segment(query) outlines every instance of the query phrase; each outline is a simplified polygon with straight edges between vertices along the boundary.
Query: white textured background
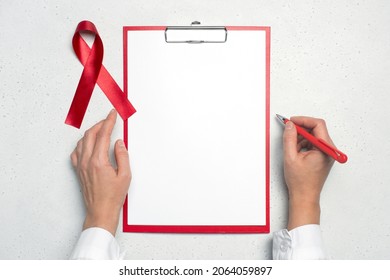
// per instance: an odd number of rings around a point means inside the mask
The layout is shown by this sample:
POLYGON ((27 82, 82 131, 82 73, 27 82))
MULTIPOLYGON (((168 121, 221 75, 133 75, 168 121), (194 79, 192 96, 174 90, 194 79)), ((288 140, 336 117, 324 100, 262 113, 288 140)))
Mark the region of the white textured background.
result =
MULTIPOLYGON (((84 212, 79 186, 70 164, 69 155, 85 129, 105 116, 110 107, 100 89, 96 88, 81 131, 63 124, 83 67, 72 52, 71 39, 79 20, 88 19, 96 24, 105 45, 104 64, 119 84, 123 85, 123 49, 122 26, 127 25, 186 25, 196 19, 207 25, 256 25, 271 26, 271 114, 279 113, 288 116, 300 114, 326 118, 330 133, 338 147, 350 156, 347 165, 335 164, 322 195, 322 230, 327 247, 334 259, 390 259, 390 127, 386 119, 390 104, 390 1, 385 1, 241 1, 208 0, 204 1, 173 0, 165 1, 148 0, 138 1, 0 1, 0 259, 67 259, 81 231, 84 212)), ((271 259, 271 235, 216 235, 122 234, 119 227, 118 239, 129 259, 271 259)), ((282 173, 281 135, 283 130, 275 120, 271 118, 271 231, 279 230, 287 225, 287 199, 282 173)), ((119 125, 115 135, 120 136, 119 125)))

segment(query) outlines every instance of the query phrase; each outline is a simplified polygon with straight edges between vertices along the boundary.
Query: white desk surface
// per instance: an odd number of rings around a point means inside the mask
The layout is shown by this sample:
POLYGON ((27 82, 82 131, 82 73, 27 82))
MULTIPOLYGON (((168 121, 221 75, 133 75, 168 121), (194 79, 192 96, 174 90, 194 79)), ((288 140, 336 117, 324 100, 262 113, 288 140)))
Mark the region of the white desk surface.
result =
MULTIPOLYGON (((81 130, 65 125, 64 121, 81 73, 82 67, 73 53, 70 40, 79 21, 88 19, 96 24, 105 45, 104 64, 119 84, 123 84, 123 49, 122 26, 127 25, 187 25, 196 19, 206 25, 250 25, 271 26, 271 114, 316 116, 326 119, 330 133, 338 147, 349 155, 349 161, 346 165, 335 164, 322 193, 322 214, 321 225, 326 246, 334 259, 390 259, 390 172, 388 160, 390 156, 390 129, 386 119, 390 104, 390 46, 390 1, 273 1, 199 1, 29 1, 0 1, 0 223, 0 259, 68 259, 80 233, 85 212, 77 180, 68 157, 84 130, 105 116, 110 106, 103 93, 96 87, 81 130)), ((270 259, 272 250, 272 234, 243 235, 194 235, 121 233, 120 225, 117 237, 122 248, 126 250, 128 259, 270 259)), ((271 232, 285 227, 287 219, 287 195, 282 172, 282 127, 271 117, 271 232)), ((115 137, 120 137, 119 124, 115 137)))

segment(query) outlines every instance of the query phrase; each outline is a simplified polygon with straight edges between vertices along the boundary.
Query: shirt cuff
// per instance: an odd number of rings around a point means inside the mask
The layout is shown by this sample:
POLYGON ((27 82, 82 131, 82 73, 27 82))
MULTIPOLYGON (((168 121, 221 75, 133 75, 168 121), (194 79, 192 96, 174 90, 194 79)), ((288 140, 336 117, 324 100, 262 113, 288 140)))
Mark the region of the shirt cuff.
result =
POLYGON ((278 260, 299 259, 303 260, 316 259, 329 259, 325 251, 323 242, 321 234, 320 226, 315 224, 310 224, 308 225, 301 226, 289 231, 285 229, 278 231, 273 234, 273 259, 278 260))
POLYGON ((114 260, 123 259, 125 253, 121 253, 119 246, 116 240, 112 234, 106 230, 101 228, 94 227, 86 229, 82 232, 70 258, 70 259, 75 260, 114 260))

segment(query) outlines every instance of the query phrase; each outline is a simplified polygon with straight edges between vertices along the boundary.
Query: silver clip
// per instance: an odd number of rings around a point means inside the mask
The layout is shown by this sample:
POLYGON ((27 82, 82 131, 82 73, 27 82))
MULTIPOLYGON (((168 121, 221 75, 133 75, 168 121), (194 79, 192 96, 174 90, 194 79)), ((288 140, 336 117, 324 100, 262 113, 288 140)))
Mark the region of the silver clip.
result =
POLYGON ((166 43, 187 43, 191 44, 210 43, 225 43, 227 40, 227 35, 228 33, 226 27, 218 26, 200 26, 200 21, 195 21, 191 23, 191 26, 172 26, 166 27, 165 32, 165 39, 166 43))

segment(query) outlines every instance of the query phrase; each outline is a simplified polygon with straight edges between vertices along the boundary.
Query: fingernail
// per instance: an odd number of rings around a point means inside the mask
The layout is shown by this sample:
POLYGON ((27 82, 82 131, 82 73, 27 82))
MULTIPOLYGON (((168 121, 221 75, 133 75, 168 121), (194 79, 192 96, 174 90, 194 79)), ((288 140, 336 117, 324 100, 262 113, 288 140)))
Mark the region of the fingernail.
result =
POLYGON ((285 126, 286 127, 284 128, 289 130, 293 128, 293 123, 290 121, 288 121, 285 126))
POLYGON ((123 140, 118 140, 118 143, 119 147, 124 148, 125 148, 125 144, 124 144, 123 140))

